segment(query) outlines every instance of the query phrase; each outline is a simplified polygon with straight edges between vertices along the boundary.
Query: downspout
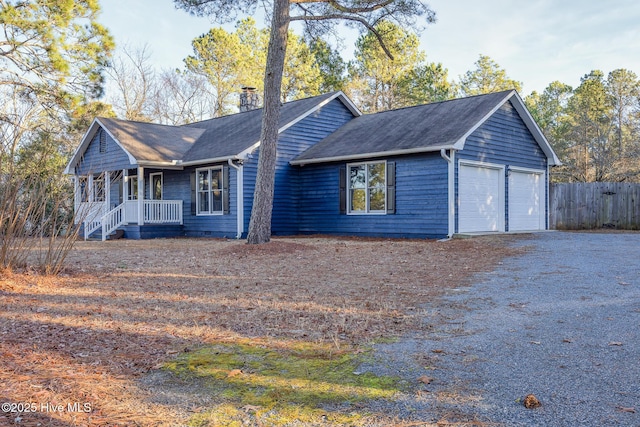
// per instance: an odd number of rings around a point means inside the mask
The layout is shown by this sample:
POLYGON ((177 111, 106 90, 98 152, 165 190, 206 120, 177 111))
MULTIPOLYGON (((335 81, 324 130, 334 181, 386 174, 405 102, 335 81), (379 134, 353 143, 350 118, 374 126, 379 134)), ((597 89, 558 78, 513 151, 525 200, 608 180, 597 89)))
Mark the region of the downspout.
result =
POLYGON ((236 170, 237 192, 237 233, 236 238, 241 240, 244 230, 244 218, 243 185, 243 167, 241 163, 237 165, 233 163, 232 159, 228 159, 228 165, 236 170))
POLYGON ((550 204, 550 188, 551 184, 550 179, 550 162, 548 158, 546 167, 545 188, 546 195, 545 218, 545 230, 551 230, 551 220, 550 215, 551 217, 550 204))
POLYGON ((441 149, 440 153, 442 158, 447 161, 448 165, 448 235, 448 239, 452 238, 455 232, 455 166, 455 150, 451 149, 448 157, 446 153, 446 149, 441 149))

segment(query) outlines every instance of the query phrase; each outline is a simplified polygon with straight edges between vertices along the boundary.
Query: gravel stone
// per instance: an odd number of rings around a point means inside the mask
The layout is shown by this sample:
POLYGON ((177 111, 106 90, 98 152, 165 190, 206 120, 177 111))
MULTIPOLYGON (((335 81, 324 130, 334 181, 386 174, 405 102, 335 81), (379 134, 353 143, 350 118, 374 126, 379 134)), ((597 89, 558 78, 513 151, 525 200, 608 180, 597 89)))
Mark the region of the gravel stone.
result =
POLYGON ((424 307, 430 315, 424 320, 435 325, 426 336, 411 337, 394 343, 377 345, 373 364, 360 368, 379 374, 398 375, 412 385, 415 392, 407 393, 395 402, 373 402, 370 410, 396 414, 399 418, 430 422, 481 422, 512 427, 527 426, 640 426, 640 233, 599 233, 550 232, 530 235, 509 244, 529 247, 527 254, 505 259, 496 271, 478 275, 472 286, 455 289, 424 307), (523 404, 523 398, 532 393, 542 402, 540 407, 528 410, 523 404), (430 384, 422 384, 417 380, 422 374, 434 378, 430 384))

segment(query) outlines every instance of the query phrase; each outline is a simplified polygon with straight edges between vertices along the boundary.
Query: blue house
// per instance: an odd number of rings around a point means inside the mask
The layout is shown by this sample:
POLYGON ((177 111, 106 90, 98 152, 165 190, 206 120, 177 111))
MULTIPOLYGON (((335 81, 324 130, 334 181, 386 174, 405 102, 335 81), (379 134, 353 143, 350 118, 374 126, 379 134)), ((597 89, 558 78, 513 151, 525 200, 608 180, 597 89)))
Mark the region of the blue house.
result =
MULTIPOLYGON (((548 168, 560 162, 515 90, 502 92, 363 115, 342 91, 282 104, 280 123, 272 228, 273 235, 318 234, 400 237, 439 238, 461 233, 545 230, 548 226, 548 168)), ((97 233, 104 238, 117 229, 133 239, 175 236, 203 236, 237 238, 246 236, 253 198, 259 152, 262 109, 253 110, 182 126, 170 126, 96 117, 65 170, 74 176, 76 209, 86 237, 97 233)))

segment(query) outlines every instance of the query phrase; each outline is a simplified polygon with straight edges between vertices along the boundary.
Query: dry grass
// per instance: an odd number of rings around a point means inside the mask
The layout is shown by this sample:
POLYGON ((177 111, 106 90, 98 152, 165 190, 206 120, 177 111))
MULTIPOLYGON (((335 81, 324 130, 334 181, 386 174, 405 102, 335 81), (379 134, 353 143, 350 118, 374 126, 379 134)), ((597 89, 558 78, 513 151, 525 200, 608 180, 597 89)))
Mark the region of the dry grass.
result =
POLYGON ((185 349, 208 343, 229 342, 242 339, 328 343, 340 347, 363 345, 376 339, 402 336, 425 327, 423 303, 438 297, 447 288, 465 285, 474 273, 489 270, 505 256, 515 252, 503 243, 514 236, 497 236, 444 242, 426 241, 301 238, 276 239, 267 245, 251 246, 238 241, 177 239, 137 241, 79 242, 69 256, 65 273, 57 278, 7 272, 0 276, 0 402, 35 403, 38 411, 21 415, 0 413, 0 425, 43 426, 179 426, 179 420, 204 408, 152 404, 150 393, 137 387, 136 378, 185 349), (90 412, 68 410, 67 403, 88 403, 90 412), (52 412, 56 405, 63 405, 65 410, 52 412))

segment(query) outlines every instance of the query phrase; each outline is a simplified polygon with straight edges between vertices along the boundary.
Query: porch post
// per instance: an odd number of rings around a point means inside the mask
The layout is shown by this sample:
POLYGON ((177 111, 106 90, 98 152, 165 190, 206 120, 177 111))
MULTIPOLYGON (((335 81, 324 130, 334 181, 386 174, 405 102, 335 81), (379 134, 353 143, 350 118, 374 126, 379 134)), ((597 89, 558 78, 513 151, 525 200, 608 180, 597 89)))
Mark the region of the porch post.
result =
POLYGON ((104 175, 104 181, 105 203, 105 207, 106 205, 105 213, 110 211, 111 210, 110 203, 110 192, 111 176, 111 172, 105 170, 104 175))
POLYGON ((93 175, 91 172, 88 176, 87 185, 87 191, 88 195, 87 200, 90 204, 91 203, 95 202, 94 193, 94 188, 93 175))
POLYGON ((137 199, 138 205, 138 225, 141 226, 144 224, 144 194, 145 196, 144 190, 145 186, 144 185, 144 169, 141 165, 138 168, 138 201, 137 199))
POLYGON ((125 202, 129 200, 129 185, 128 183, 129 179, 128 175, 128 171, 127 169, 123 169, 122 173, 123 179, 123 202, 125 202))
POLYGON ((74 223, 77 224, 81 216, 79 211, 80 207, 81 198, 80 193, 80 182, 78 175, 73 175, 74 195, 74 223))

